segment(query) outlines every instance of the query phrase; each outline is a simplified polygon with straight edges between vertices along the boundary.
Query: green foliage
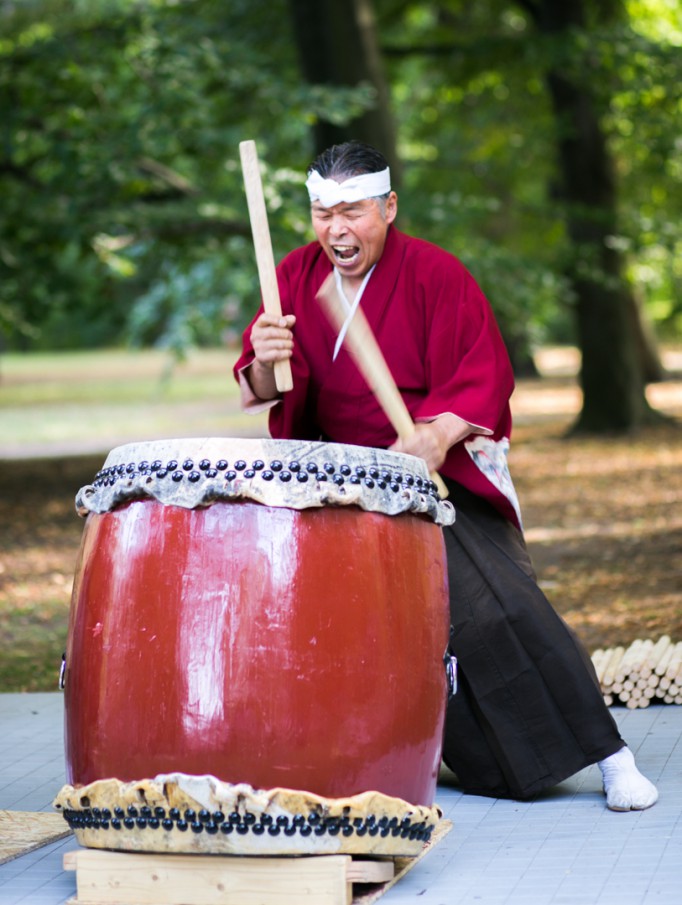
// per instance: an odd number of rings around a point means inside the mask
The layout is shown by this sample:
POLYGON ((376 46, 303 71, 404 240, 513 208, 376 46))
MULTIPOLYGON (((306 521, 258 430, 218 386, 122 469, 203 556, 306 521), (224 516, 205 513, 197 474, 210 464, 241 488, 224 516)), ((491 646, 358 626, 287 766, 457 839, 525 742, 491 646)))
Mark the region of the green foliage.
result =
POLYGON ((526 9, 537 4, 492 0, 471 5, 460 0, 411 3, 380 0, 377 4, 400 124, 401 154, 410 161, 406 181, 410 219, 429 237, 459 254, 483 282, 501 319, 516 322, 527 319, 530 305, 534 337, 542 326, 556 338, 568 338, 571 299, 562 276, 566 262, 586 251, 573 248, 565 232, 565 212, 554 188, 557 182, 556 137, 571 124, 557 122, 549 104, 545 81, 550 68, 586 89, 599 106, 615 164, 619 194, 618 229, 609 242, 629 255, 629 270, 660 329, 679 327, 680 297, 682 148, 679 141, 682 125, 679 5, 672 0, 644 0, 622 4, 587 3, 589 28, 556 38, 540 35, 526 9), (518 307, 509 307, 507 300, 518 292, 518 307))
POLYGON ((50 348, 111 343, 120 339, 131 320, 135 340, 157 339, 175 348, 216 334, 226 311, 235 311, 234 298, 255 307, 257 295, 253 250, 242 239, 250 237, 238 152, 239 141, 256 137, 263 160, 269 162, 268 187, 274 241, 284 251, 307 227, 289 200, 300 193, 301 175, 286 168, 310 157, 308 128, 325 107, 339 121, 371 103, 366 86, 353 91, 319 87, 308 90, 300 82, 287 26, 287 3, 258 0, 175 2, 159 0, 67 3, 54 1, 22 5, 0 13, 5 38, 0 42, 0 113, 5 127, 0 159, 0 327, 10 345, 50 348))
MULTIPOLYGON (((295 50, 287 0, 34 0, 0 8, 0 333, 9 347, 47 349, 96 346, 128 339, 137 345, 158 344, 181 354, 190 344, 211 344, 240 330, 257 302, 258 284, 238 155, 239 141, 255 137, 259 147, 276 258, 310 236, 302 174, 312 155, 311 126, 321 117, 343 124, 374 104, 373 88, 304 84, 295 50)), ((574 251, 564 229, 565 215, 555 191, 557 132, 569 125, 554 120, 544 79, 549 67, 588 87, 600 106, 619 185, 619 221, 610 242, 628 255, 629 271, 660 330, 682 330, 681 265, 682 105, 679 9, 675 0, 589 1, 587 26, 557 40, 540 36, 528 11, 534 4, 504 0, 374 1, 406 173, 401 187, 399 225, 453 250, 483 283, 510 338, 528 328, 531 340, 570 336, 570 298, 562 273, 574 251)))

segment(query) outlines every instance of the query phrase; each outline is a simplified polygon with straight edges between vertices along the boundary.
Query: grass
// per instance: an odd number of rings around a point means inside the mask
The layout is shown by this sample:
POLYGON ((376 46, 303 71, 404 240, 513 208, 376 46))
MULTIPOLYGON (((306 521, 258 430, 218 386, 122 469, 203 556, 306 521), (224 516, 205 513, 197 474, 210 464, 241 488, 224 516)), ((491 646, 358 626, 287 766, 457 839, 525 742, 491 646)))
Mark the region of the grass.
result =
POLYGON ((214 349, 194 351, 185 362, 175 363, 165 352, 109 350, 66 354, 6 355, 0 360, 0 455, 5 458, 82 451, 105 450, 124 442, 165 437, 243 435, 261 434, 265 429, 265 420, 244 415, 239 410, 238 388, 230 373, 236 354, 214 349))

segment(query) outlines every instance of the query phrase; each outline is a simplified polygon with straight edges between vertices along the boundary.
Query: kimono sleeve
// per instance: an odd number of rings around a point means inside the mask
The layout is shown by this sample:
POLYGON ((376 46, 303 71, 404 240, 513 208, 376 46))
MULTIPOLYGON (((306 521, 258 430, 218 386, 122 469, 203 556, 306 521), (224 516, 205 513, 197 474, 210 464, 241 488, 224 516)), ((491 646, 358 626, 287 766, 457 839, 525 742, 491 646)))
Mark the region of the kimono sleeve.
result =
POLYGON ((448 411, 485 433, 494 433, 508 407, 508 402, 514 387, 513 373, 506 349, 489 303, 473 278, 460 263, 456 262, 441 277, 435 287, 427 332, 425 359, 427 393, 413 413, 416 420, 430 420, 448 411))

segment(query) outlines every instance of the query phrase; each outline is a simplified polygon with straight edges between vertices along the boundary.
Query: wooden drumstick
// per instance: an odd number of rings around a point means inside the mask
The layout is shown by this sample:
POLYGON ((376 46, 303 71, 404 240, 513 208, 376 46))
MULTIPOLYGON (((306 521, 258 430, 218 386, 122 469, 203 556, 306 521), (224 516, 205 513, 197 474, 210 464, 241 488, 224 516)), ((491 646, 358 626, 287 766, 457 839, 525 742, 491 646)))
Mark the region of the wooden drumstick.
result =
MULTIPOLYGON (((348 326, 344 341, 355 362, 400 439, 405 440, 414 434, 415 426, 410 414, 401 396, 375 337, 360 307, 355 312, 348 326)), ((338 296, 333 272, 327 278, 318 292, 317 297, 335 330, 339 332, 345 322, 347 313, 338 296)), ((447 488, 437 472, 432 472, 429 477, 436 484, 439 494, 443 499, 448 496, 447 488)))
MULTIPOLYGON (((239 149, 255 251, 264 308, 267 313, 281 318, 282 313, 272 245, 255 141, 249 140, 240 142, 239 149)), ((290 362, 286 360, 274 362, 274 372, 277 390, 282 393, 294 388, 290 362)))

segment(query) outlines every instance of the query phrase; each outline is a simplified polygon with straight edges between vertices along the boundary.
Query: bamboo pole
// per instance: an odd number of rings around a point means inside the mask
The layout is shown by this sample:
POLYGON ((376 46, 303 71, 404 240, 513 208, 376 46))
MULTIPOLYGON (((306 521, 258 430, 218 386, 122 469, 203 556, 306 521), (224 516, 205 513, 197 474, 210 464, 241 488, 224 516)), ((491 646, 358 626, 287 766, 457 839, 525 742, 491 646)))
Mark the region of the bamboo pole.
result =
POLYGON ((621 645, 611 648, 600 648, 594 651, 591 658, 601 689, 605 703, 610 707, 615 701, 624 704, 630 709, 649 706, 652 701, 668 703, 682 703, 682 642, 673 643, 668 635, 662 635, 658 640, 648 639, 636 639, 627 646, 621 645))
POLYGON ((655 668, 655 673, 658 677, 665 675, 666 671, 675 650, 675 644, 670 643, 662 655, 661 658, 655 668))
POLYGON ((615 681, 620 682, 624 682, 628 677, 631 667, 635 663, 640 649, 643 643, 641 639, 637 639, 626 649, 615 676, 615 681))
POLYGON ((613 651, 607 667, 604 673, 603 682, 607 687, 613 684, 615 677, 615 673, 621 661, 625 651, 624 646, 617 646, 613 651))

